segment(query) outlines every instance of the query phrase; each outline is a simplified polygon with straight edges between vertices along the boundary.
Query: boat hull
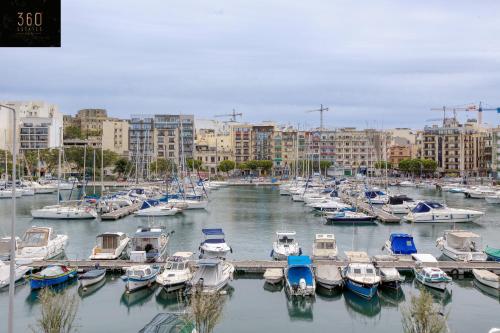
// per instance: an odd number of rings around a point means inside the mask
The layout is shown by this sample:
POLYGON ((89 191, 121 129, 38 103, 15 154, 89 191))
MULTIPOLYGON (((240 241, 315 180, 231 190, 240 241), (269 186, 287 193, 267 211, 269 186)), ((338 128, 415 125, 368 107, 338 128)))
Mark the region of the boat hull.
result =
POLYGON ((476 270, 473 270, 473 274, 476 280, 480 283, 486 286, 490 287, 494 289, 500 289, 500 282, 499 280, 495 281, 488 280, 482 277, 478 274, 477 275, 476 270))
POLYGON ((80 279, 80 284, 81 288, 85 288, 92 285, 96 284, 105 279, 106 274, 105 273, 93 278, 86 278, 80 279))
POLYGON ((426 279, 419 273, 415 271, 414 270, 416 280, 423 285, 433 289, 438 290, 443 292, 447 290, 449 282, 450 281, 430 281, 426 279))
POLYGON ((365 284, 359 283, 348 278, 346 280, 346 288, 352 292, 364 298, 369 299, 373 298, 376 295, 379 283, 373 284, 365 284))
POLYGON ((442 254, 449 258, 455 261, 479 262, 485 261, 487 260, 487 256, 485 253, 481 252, 463 252, 457 251, 452 248, 446 246, 446 245, 441 247, 442 254))
POLYGON ((71 270, 60 276, 52 277, 38 277, 34 275, 33 274, 30 278, 30 285, 31 289, 39 289, 51 286, 60 284, 65 282, 76 277, 78 275, 77 274, 76 270, 71 270))

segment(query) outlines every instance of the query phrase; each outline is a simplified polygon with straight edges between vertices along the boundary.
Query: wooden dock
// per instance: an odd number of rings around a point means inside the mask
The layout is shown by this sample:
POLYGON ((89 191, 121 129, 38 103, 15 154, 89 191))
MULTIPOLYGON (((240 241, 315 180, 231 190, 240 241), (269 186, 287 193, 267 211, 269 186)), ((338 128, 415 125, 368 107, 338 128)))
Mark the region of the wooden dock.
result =
POLYGON ((101 215, 101 220, 116 220, 122 218, 131 214, 139 209, 141 205, 141 203, 136 203, 130 206, 126 206, 110 212, 101 215))
MULTIPOLYGON (((28 266, 38 269, 57 263, 76 268, 81 271, 92 269, 98 264, 100 268, 104 268, 110 271, 120 272, 129 267, 138 264, 127 260, 50 260, 46 261, 36 261, 28 266)), ((439 267, 444 271, 454 276, 458 275, 471 274, 472 269, 483 269, 491 271, 500 275, 500 262, 493 262, 491 261, 481 262, 441 261, 435 263, 427 263, 424 265, 439 267)), ((236 273, 264 273, 267 268, 283 268, 287 265, 285 261, 262 260, 231 260, 230 263, 234 265, 236 273)), ((378 268, 395 268, 400 271, 410 271, 415 267, 416 262, 412 260, 379 260, 371 258, 371 262, 378 268)), ((348 264, 348 260, 314 260, 313 265, 324 264, 330 264, 344 267, 348 264)), ((163 265, 165 262, 159 262, 155 264, 163 265)), ((196 265, 195 260, 191 264, 196 265)))
POLYGON ((381 209, 369 204, 365 202, 357 201, 353 198, 348 196, 344 196, 340 198, 346 203, 355 207, 364 213, 371 215, 376 215, 377 219, 385 223, 401 223, 401 218, 395 215, 388 213, 381 209))

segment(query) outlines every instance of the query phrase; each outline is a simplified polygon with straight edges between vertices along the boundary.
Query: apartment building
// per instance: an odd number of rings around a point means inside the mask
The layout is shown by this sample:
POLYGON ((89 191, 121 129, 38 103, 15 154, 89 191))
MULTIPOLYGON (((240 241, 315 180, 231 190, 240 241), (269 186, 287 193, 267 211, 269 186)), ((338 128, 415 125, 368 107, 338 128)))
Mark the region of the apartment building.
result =
POLYGON ((492 176, 496 179, 500 179, 500 127, 497 127, 490 130, 491 140, 491 150, 492 154, 491 161, 491 166, 492 176))
MULTIPOLYGON (((256 125, 252 126, 251 137, 251 144, 252 160, 274 160, 275 153, 274 136, 275 124, 263 124, 261 125, 256 125)), ((277 148, 281 149, 281 145, 277 148)))
POLYGON ((114 151, 122 156, 128 156, 128 152, 129 128, 129 124, 127 120, 109 119, 102 122, 102 145, 103 149, 108 150, 114 151))
POLYGON ((77 112, 75 119, 75 123, 78 124, 83 134, 84 133, 97 133, 99 136, 102 132, 102 125, 105 120, 108 120, 107 111, 104 109, 82 109, 77 112))
POLYGON ((469 120, 465 124, 461 124, 454 118, 445 119, 443 126, 434 125, 425 127, 421 134, 419 153, 419 157, 426 159, 432 159, 436 161, 438 165, 437 171, 445 175, 468 176, 485 176, 487 173, 487 164, 485 151, 487 142, 487 131, 482 128, 478 127, 475 120, 469 120))
POLYGON ((387 160, 389 161, 393 168, 397 168, 400 162, 405 159, 411 159, 412 157, 412 150, 411 145, 407 144, 408 145, 392 145, 387 149, 388 151, 388 156, 387 160))
POLYGON ((15 109, 17 118, 16 127, 12 126, 12 112, 4 109, 0 114, 0 148, 12 150, 12 137, 15 130, 18 153, 24 151, 60 147, 61 142, 63 123, 63 115, 60 113, 57 105, 48 103, 41 101, 5 101, 0 103, 15 109))
POLYGON ((217 128, 200 128, 196 130, 196 139, 195 158, 202 162, 203 167, 207 169, 212 174, 217 172, 217 168, 220 162, 226 160, 234 160, 234 157, 232 145, 232 140, 230 130, 223 127, 219 127, 217 128))
POLYGON ((241 124, 237 123, 231 125, 231 134, 232 146, 234 150, 234 160, 237 164, 245 162, 251 160, 253 156, 252 153, 252 130, 253 126, 250 124, 241 124))

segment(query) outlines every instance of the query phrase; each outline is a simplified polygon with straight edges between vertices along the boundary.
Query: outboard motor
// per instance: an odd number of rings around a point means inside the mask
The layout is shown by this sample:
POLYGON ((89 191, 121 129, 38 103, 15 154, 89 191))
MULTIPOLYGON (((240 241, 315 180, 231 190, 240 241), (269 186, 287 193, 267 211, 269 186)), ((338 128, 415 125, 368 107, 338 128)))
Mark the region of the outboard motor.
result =
POLYGON ((304 278, 301 278, 299 281, 299 286, 300 290, 305 290, 307 286, 306 282, 304 278))

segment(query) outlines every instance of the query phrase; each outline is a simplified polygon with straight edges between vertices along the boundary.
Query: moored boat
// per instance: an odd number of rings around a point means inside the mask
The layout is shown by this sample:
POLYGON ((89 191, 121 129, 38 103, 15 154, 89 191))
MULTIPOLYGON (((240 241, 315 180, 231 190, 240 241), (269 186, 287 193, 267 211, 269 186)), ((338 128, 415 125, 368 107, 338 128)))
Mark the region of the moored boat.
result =
POLYGON ((396 268, 390 267, 386 267, 388 268, 379 268, 378 271, 379 275, 381 279, 381 287, 385 287, 389 288, 396 289, 400 288, 401 284, 401 283, 404 279, 403 278, 396 268))
POLYGON ((224 258, 230 252, 232 252, 232 248, 226 243, 225 238, 225 234, 221 228, 203 228, 202 232, 205 238, 201 243, 199 247, 200 252, 200 256, 204 258, 224 258))
POLYGON ((151 286, 154 282, 156 278, 160 271, 160 267, 157 265, 137 265, 128 267, 125 274, 122 278, 125 282, 125 288, 127 292, 131 292, 145 287, 151 286))
POLYGON ((85 288, 87 287, 98 283, 104 279, 106 275, 106 269, 101 269, 97 268, 88 271, 78 277, 78 278, 80 282, 80 286, 81 288, 85 288))
POLYGON ((16 259, 46 260, 54 258, 60 255, 64 252, 68 239, 68 235, 63 235, 55 234, 51 227, 43 227, 33 226, 28 228, 21 239, 16 252, 16 259))
POLYGON ((479 235, 469 231, 463 230, 444 230, 444 235, 436 240, 436 246, 441 250, 444 255, 453 260, 458 261, 487 261, 487 255, 483 252, 482 239, 479 235))
POLYGON ((484 215, 483 212, 467 209, 451 208, 434 201, 422 201, 409 213, 404 218, 406 221, 414 223, 449 223, 472 222, 484 215))
POLYGON ((69 205, 61 205, 56 205, 46 206, 39 209, 35 209, 31 211, 32 217, 38 219, 62 219, 66 220, 75 219, 79 220, 82 219, 94 219, 98 216, 96 211, 94 207, 82 205, 75 206, 69 205))
POLYGON ((488 246, 485 247, 484 253, 486 254, 489 261, 495 261, 500 262, 500 249, 495 248, 488 246))
POLYGON ((380 283, 380 278, 377 274, 375 268, 371 263, 367 262, 351 262, 344 268, 343 274, 345 281, 345 285, 347 289, 360 296, 369 299, 373 298, 377 291, 378 287, 380 283))
POLYGON ((328 264, 317 264, 315 274, 316 281, 318 285, 329 290, 340 288, 342 288, 344 282, 340 271, 340 267, 336 265, 328 264))
POLYGON ((299 245, 297 241, 295 240, 296 232, 292 231, 288 232, 276 232, 276 238, 273 244, 273 249, 271 252, 271 257, 276 260, 286 260, 288 256, 292 255, 296 256, 301 254, 301 250, 299 245))
POLYGON ((417 250, 415 246, 413 237, 411 235, 404 233, 391 233, 389 240, 386 241, 383 248, 388 254, 398 256, 408 256, 412 254, 417 253, 417 250))
POLYGON ((182 289, 186 284, 192 277, 192 273, 189 264, 189 260, 193 258, 193 252, 177 252, 170 256, 167 260, 162 273, 158 274, 156 278, 156 282, 162 286, 166 292, 182 289))
POLYGON ((167 232, 165 226, 156 226, 152 227, 138 227, 138 228, 131 241, 131 254, 130 252, 131 259, 138 258, 144 259, 140 261, 153 262, 162 260, 166 254, 169 239, 172 232, 167 232))
POLYGON ((64 265, 55 264, 57 265, 51 265, 43 269, 37 273, 32 273, 30 276, 30 287, 33 289, 38 289, 56 285, 63 283, 67 281, 76 277, 77 273, 76 269, 70 268, 64 265))
POLYGON ((359 224, 368 223, 370 224, 375 223, 376 216, 368 215, 364 213, 360 212, 344 211, 340 211, 342 212, 327 213, 326 218, 327 223, 338 224, 359 224))
POLYGON ((312 262, 309 256, 301 256, 288 256, 287 261, 287 265, 284 270, 285 282, 285 287, 288 294, 292 296, 313 296, 315 292, 316 286, 314 274, 312 267, 312 262))
POLYGON ((487 270, 481 269, 473 269, 472 271, 475 278, 481 283, 489 287, 496 289, 500 289, 500 277, 496 274, 487 270))
POLYGON ((150 199, 151 200, 145 200, 139 210, 133 213, 137 216, 171 216, 181 212, 181 209, 176 207, 172 204, 150 199))
POLYGON ((127 235, 121 232, 107 232, 102 234, 101 234, 96 237, 96 243, 89 258, 91 260, 115 260, 124 257, 127 253, 127 249, 130 239, 127 235))
MULTIPOLYGON (((0 289, 7 287, 10 283, 10 265, 6 264, 2 261, 0 261, 0 289)), ((21 280, 31 269, 31 267, 16 264, 15 269, 15 276, 14 280, 15 282, 21 280)))
POLYGON ((444 291, 448 290, 448 287, 452 280, 447 274, 438 267, 433 267, 438 263, 435 257, 429 254, 413 254, 412 256, 416 262, 413 270, 416 280, 422 284, 426 286, 440 291, 444 291))
POLYGON ((337 246, 334 234, 316 234, 315 239, 313 245, 313 259, 336 259, 338 252, 337 246))
POLYGON ((264 273, 264 278, 267 283, 274 284, 280 283, 283 279, 284 275, 283 270, 282 268, 268 268, 264 273))
POLYGON ((198 261, 198 268, 191 279, 187 284, 189 293, 197 291, 208 293, 218 292, 226 286, 233 277, 234 270, 234 266, 223 260, 216 258, 211 258, 207 259, 202 259, 198 261))

